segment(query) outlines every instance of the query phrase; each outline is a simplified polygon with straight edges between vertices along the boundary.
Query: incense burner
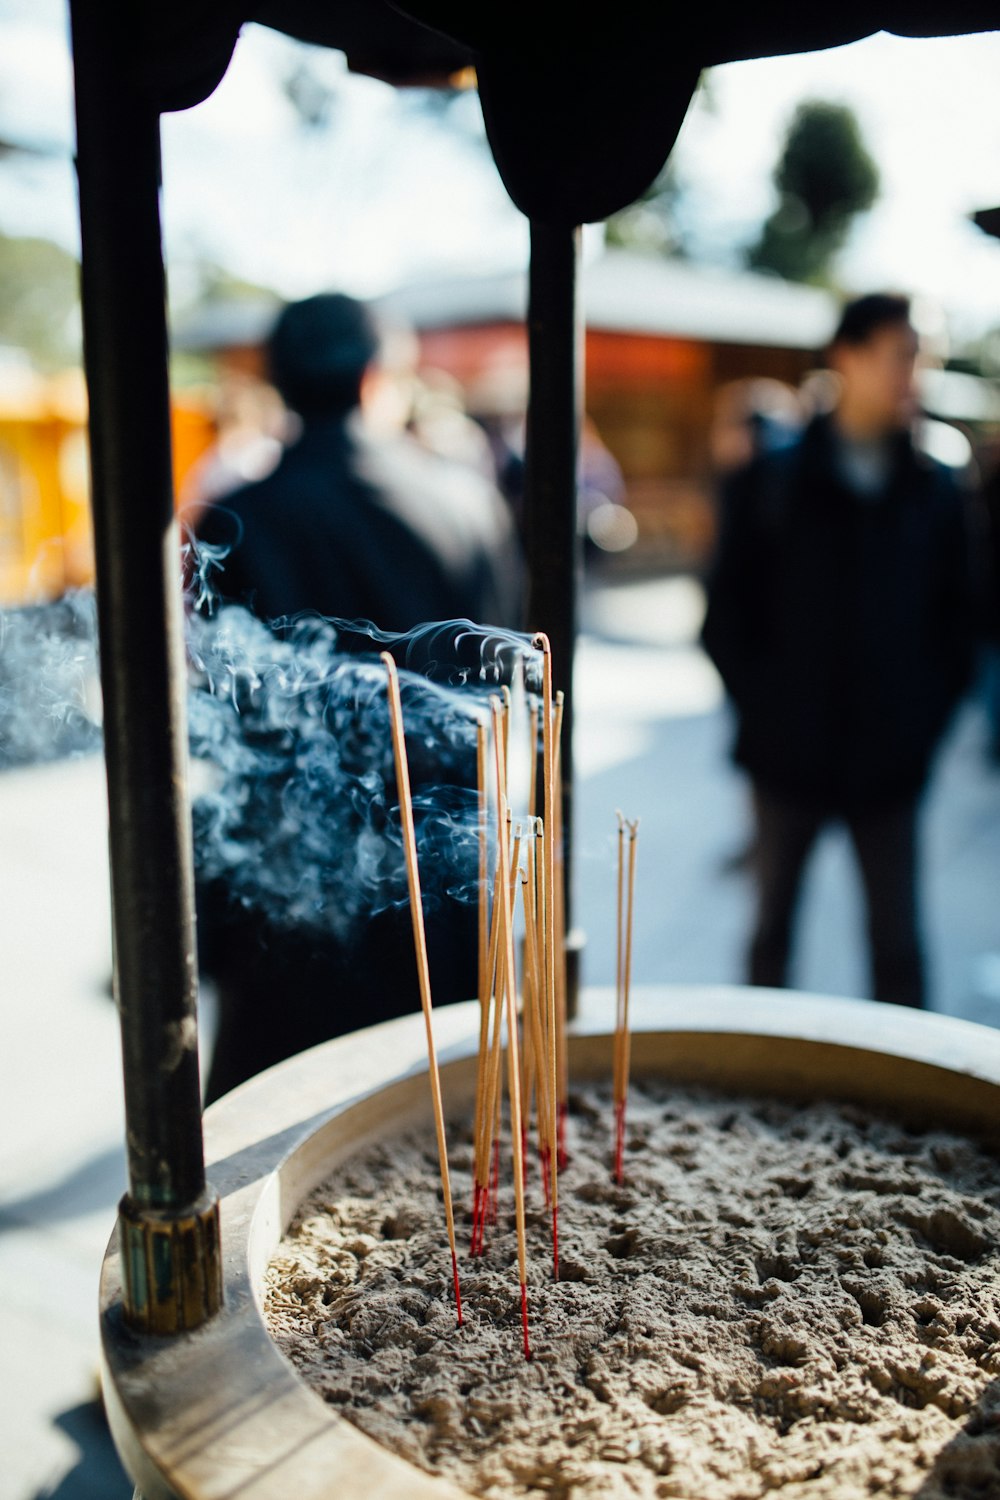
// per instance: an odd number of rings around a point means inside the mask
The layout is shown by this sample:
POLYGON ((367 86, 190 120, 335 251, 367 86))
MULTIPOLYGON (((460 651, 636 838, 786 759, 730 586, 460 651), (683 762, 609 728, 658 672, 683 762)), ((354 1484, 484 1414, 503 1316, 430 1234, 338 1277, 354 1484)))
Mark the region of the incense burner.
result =
MULTIPOLYGON (((101 1302, 106 1401, 118 1445, 146 1500, 182 1495, 197 1500, 247 1493, 264 1500, 328 1498, 349 1478, 352 1493, 368 1493, 380 1500, 456 1500, 464 1491, 416 1469, 359 1432, 307 1388, 271 1342, 258 1304, 264 1271, 284 1228, 308 1192, 362 1146, 432 1121, 422 1017, 414 1016, 328 1043, 254 1079, 215 1106, 207 1116, 210 1178, 221 1199, 225 1302, 221 1312, 199 1331, 166 1341, 134 1335, 122 1325, 118 1249, 113 1241, 104 1265, 101 1302)), ((743 990, 676 988, 635 992, 633 1075, 790 1099, 835 1099, 888 1109, 903 1122, 941 1124, 982 1136, 1000 1121, 1000 1034, 986 1028, 888 1006, 743 990)), ((445 1104, 452 1115, 472 1106, 479 1006, 442 1008, 435 1017, 445 1104)), ((574 1079, 609 1079, 612 1061, 612 995, 589 991, 569 1048, 574 1079)))

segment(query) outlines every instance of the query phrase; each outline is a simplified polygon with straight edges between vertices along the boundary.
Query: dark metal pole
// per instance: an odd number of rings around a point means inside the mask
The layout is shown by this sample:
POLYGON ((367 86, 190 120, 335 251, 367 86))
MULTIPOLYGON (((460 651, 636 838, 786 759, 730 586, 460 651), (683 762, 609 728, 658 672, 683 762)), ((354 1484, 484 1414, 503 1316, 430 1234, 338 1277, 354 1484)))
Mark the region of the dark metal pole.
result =
POLYGON ((578 980, 579 937, 572 932, 573 766, 573 704, 572 683, 582 551, 577 522, 577 468, 582 410, 583 326, 578 293, 580 229, 531 222, 528 321, 530 379, 526 460, 526 543, 529 580, 527 628, 547 633, 551 643, 556 687, 566 692, 562 743, 563 815, 569 993, 569 1011, 573 1014, 578 980))
POLYGON ((217 1201, 206 1191, 198 1062, 191 822, 186 779, 186 719, 179 546, 173 506, 164 274, 159 219, 159 120, 155 105, 142 95, 124 13, 92 0, 71 0, 75 78, 85 360, 90 406, 91 467, 109 814, 116 994, 122 1033, 129 1184, 120 1215, 126 1318, 137 1328, 161 1333, 195 1326, 217 1309, 221 1295, 217 1201))

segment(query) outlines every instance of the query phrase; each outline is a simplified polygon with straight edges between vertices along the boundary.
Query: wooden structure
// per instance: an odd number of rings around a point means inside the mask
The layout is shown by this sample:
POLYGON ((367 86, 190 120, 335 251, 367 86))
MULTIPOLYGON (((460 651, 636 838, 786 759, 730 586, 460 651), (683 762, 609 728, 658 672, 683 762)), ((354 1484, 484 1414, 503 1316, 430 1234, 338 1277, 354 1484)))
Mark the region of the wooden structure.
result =
MULTIPOLYGON (((836 322, 836 303, 830 293, 754 274, 708 269, 681 262, 612 249, 581 268, 584 325, 585 410, 622 470, 644 553, 664 563, 701 566, 713 531, 711 433, 719 388, 737 380, 764 377, 795 387, 816 364, 836 322)), ((471 414, 489 420, 522 414, 528 393, 528 350, 522 315, 526 294, 523 276, 497 275, 411 285, 381 299, 381 305, 413 326, 419 335, 421 365, 446 371, 460 382, 471 414)))
MULTIPOLYGON (((985 0, 960 0, 933 13, 913 0, 888 0, 875 14, 858 0, 805 12, 790 0, 774 0, 740 13, 712 2, 692 11, 681 34, 672 11, 633 0, 567 17, 566 7, 538 0, 408 0, 400 7, 373 0, 179 0, 120 8, 71 0, 82 256, 82 284, 115 940, 115 987, 122 1028, 129 1186, 119 1212, 122 1282, 105 1311, 105 1323, 133 1366, 148 1357, 150 1335, 178 1335, 218 1318, 223 1294, 218 1197, 206 1180, 198 1067, 191 819, 186 773, 185 671, 172 473, 166 315, 160 220, 160 114, 204 100, 224 75, 244 21, 251 18, 346 52, 349 62, 395 82, 439 80, 474 62, 490 143, 504 184, 532 227, 527 316, 531 380, 528 411, 527 504, 531 626, 548 634, 568 688, 576 627, 576 462, 581 402, 582 326, 578 293, 580 226, 626 207, 652 182, 670 152, 701 69, 712 62, 833 45, 881 27, 914 32, 989 29, 996 18, 985 0)), ((573 778, 570 692, 564 728, 563 830, 570 858, 573 778)), ((168 1422, 162 1384, 172 1351, 162 1349, 150 1425, 168 1422)))

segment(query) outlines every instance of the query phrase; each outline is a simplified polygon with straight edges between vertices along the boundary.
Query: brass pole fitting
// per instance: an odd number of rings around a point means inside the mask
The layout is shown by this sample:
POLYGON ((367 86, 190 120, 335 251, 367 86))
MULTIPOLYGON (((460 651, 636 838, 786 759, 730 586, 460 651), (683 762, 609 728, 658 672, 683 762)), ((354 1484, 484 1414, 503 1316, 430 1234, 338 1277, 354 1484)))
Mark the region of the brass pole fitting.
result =
POLYGON ((222 1302, 222 1278, 218 1198, 208 1190, 195 1203, 177 1212, 138 1207, 125 1195, 119 1206, 119 1232, 122 1263, 123 1309, 126 1322, 136 1332, 166 1336, 199 1327, 219 1310, 222 1302))

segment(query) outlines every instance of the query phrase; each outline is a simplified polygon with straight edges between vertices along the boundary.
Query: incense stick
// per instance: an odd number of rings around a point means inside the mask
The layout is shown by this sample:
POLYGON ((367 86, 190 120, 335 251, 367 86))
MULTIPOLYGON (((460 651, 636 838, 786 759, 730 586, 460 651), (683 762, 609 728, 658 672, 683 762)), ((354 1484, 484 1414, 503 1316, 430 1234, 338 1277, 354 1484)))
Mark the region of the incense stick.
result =
POLYGON ((551 647, 547 636, 539 632, 531 643, 543 653, 542 737, 543 741, 543 803, 546 834, 543 867, 543 940, 542 953, 545 983, 547 1023, 547 1042, 551 1116, 550 1122, 551 1160, 549 1164, 553 1237, 553 1277, 558 1281, 558 1127, 556 1115, 558 1093, 556 992, 554 899, 555 893, 555 819, 554 815, 555 767, 553 736, 553 708, 551 647))
MULTIPOLYGON (((487 882, 488 858, 487 723, 483 721, 477 723, 477 778, 479 879, 478 896, 478 992, 480 1004, 480 1029, 475 1101, 475 1121, 479 1121, 484 1087, 491 987, 489 895, 487 882)), ((472 1236, 473 1254, 477 1233, 482 1182, 478 1138, 474 1138, 473 1158, 473 1223, 472 1236)))
POLYGON ((501 688, 503 739, 503 761, 505 785, 509 782, 510 742, 510 737, 513 703, 511 689, 507 684, 503 684, 501 688))
POLYGON ((615 1154, 615 1180, 620 1186, 624 1180, 624 1151, 626 1114, 629 1082, 631 1042, 629 1020, 629 1006, 631 982, 634 898, 638 820, 629 823, 619 815, 619 850, 618 905, 621 914, 623 878, 623 838, 626 827, 629 835, 627 893, 624 922, 619 918, 618 984, 615 1045, 615 1115, 616 1131, 615 1154), (624 954, 621 933, 624 924, 624 954))
POLYGON ((417 966, 420 995, 425 1022, 431 1087, 447 1228, 451 1251, 458 1323, 462 1324, 462 1314, 453 1210, 439 1073, 433 1031, 429 964, 424 923, 415 831, 398 674, 394 660, 388 652, 383 652, 380 656, 388 674, 388 695, 392 738, 417 966))
MULTIPOLYGON (((500 928, 499 924, 500 912, 498 902, 494 899, 490 927, 485 975, 484 1003, 481 1009, 474 1142, 474 1192, 473 1225, 470 1252, 474 1256, 482 1251, 482 1233, 488 1211, 491 1137, 486 1127, 487 1117, 492 1120, 492 1106, 488 1108, 496 1069, 495 1056, 498 1051, 498 1041, 490 1045, 489 1026, 496 970, 500 928)), ((498 847, 494 880, 494 891, 499 877, 501 852, 498 847)))
POLYGON ((556 997, 556 1052, 558 1087, 558 1137, 559 1171, 564 1170, 569 1161, 566 1146, 566 1132, 568 1113, 568 1056, 566 1030, 567 1020, 567 988, 565 922, 565 878, 563 836, 561 737, 564 711, 564 694, 560 690, 555 696, 553 739, 554 892, 553 896, 556 997))
MULTIPOLYGON (((504 879, 501 886, 502 958, 504 992, 506 1000, 508 1068, 508 1091, 510 1100, 519 1273, 521 1298, 523 1343, 525 1358, 530 1359, 527 1294, 525 1210, 521 1119, 518 1032, 516 1005, 516 973, 514 956, 513 923, 510 879, 504 879)), ((506 767, 502 737, 501 708, 499 701, 495 697, 491 701, 493 721, 499 816, 499 833, 504 856, 501 860, 501 869, 506 872, 509 867, 507 842, 508 828, 506 813, 506 767)))
POLYGON ((489 927, 488 856, 487 724, 480 721, 476 726, 477 744, 478 865, 478 991, 481 1004, 485 1004, 489 976, 486 972, 489 927))
POLYGON ((533 702, 529 709, 529 741, 530 747, 529 772, 528 811, 529 821, 533 821, 536 815, 537 778, 538 756, 538 708, 533 702))
POLYGON ((537 898, 535 874, 536 861, 535 848, 539 836, 540 820, 536 820, 535 839, 528 844, 528 860, 523 882, 526 933, 525 948, 527 978, 526 989, 526 1019, 532 1042, 532 1054, 535 1060, 536 1113, 540 1166, 546 1205, 551 1197, 548 1164, 548 1133, 550 1117, 544 1017, 544 991, 540 972, 537 924, 537 898))
MULTIPOLYGON (((474 1135, 474 1154, 478 1190, 475 1195, 473 1231, 470 1253, 474 1256, 483 1254, 486 1224, 495 1222, 499 1161, 500 1074, 503 992, 501 979, 503 946, 500 874, 504 854, 502 840, 498 844, 488 964, 489 978, 489 1001, 492 1012, 492 1039, 486 1049, 482 1019, 480 1036, 481 1056, 485 1052, 484 1088, 478 1101, 474 1135)), ((511 883, 516 879, 516 870, 510 873, 511 883)), ((508 826, 509 818, 504 816, 504 828, 508 826)))

